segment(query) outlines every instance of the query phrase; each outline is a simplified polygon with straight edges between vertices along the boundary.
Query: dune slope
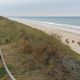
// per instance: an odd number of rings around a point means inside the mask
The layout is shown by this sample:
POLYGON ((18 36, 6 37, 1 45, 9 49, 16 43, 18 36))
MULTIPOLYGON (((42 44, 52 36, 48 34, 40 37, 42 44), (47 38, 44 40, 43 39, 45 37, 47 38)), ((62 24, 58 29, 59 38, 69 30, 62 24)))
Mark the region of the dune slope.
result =
MULTIPOLYGON (((3 54, 6 62, 9 67, 10 70, 16 79, 17 80, 80 80, 80 55, 75 52, 71 50, 71 48, 65 45, 58 39, 53 35, 51 36, 41 31, 30 27, 26 25, 21 24, 3 17, 0 17, 0 46, 2 49, 3 54)), ((5 77, 6 73, 3 77, 5 77)), ((2 76, 1 79, 3 79, 2 76)))

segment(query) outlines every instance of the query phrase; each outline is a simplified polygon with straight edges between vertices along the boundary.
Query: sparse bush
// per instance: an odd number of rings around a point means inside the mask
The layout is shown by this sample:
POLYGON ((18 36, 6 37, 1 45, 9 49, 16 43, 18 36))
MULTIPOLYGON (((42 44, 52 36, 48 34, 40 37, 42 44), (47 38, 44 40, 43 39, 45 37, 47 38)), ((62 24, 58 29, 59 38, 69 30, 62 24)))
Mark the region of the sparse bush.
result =
POLYGON ((78 42, 79 47, 80 46, 80 42, 78 42))
POLYGON ((67 39, 64 41, 68 44, 69 44, 69 40, 67 39))
POLYGON ((1 67, 3 68, 0 68, 0 78, 4 77, 7 73, 6 74, 5 68, 1 67))
POLYGON ((10 41, 9 39, 5 39, 5 43, 7 44, 11 42, 10 41))
POLYGON ((72 40, 72 44, 73 43, 76 41, 72 40))

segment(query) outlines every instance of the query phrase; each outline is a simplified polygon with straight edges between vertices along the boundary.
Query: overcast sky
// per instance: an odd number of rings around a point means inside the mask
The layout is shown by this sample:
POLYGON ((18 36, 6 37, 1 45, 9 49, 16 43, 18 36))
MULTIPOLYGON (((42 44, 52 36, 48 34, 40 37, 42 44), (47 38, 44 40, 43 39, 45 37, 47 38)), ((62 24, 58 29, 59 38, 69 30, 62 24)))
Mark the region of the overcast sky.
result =
POLYGON ((7 16, 80 16, 80 0, 0 0, 0 15, 7 16))

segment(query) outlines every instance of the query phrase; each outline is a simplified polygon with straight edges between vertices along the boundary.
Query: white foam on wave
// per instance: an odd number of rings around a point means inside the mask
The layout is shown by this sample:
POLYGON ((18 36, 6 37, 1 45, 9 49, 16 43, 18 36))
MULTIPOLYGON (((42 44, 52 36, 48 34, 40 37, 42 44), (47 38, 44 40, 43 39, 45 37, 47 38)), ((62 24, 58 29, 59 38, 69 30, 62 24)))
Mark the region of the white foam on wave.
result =
POLYGON ((80 34, 80 26, 75 26, 66 24, 62 24, 50 22, 40 21, 32 20, 19 18, 8 18, 14 20, 19 20, 17 21, 21 20, 30 22, 34 22, 39 24, 51 27, 54 26, 52 27, 57 28, 67 31, 80 34))

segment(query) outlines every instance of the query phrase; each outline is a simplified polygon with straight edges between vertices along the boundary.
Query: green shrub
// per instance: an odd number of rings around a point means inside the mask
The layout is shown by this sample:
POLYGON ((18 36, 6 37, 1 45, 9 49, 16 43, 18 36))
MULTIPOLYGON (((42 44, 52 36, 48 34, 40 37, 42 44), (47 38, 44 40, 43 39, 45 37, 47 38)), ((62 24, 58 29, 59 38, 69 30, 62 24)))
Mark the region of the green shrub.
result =
POLYGON ((0 78, 4 77, 7 73, 6 74, 5 68, 1 67, 3 68, 0 68, 0 78))

